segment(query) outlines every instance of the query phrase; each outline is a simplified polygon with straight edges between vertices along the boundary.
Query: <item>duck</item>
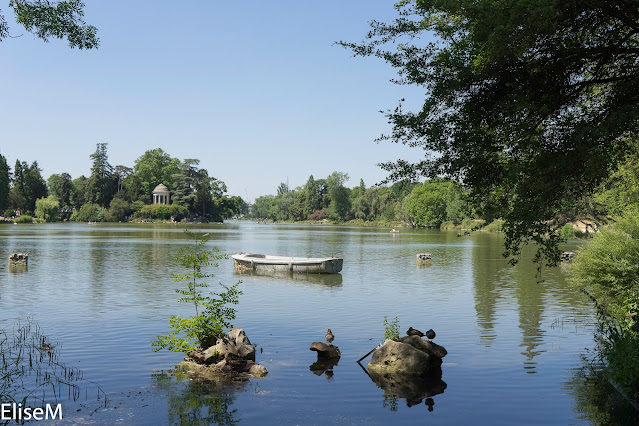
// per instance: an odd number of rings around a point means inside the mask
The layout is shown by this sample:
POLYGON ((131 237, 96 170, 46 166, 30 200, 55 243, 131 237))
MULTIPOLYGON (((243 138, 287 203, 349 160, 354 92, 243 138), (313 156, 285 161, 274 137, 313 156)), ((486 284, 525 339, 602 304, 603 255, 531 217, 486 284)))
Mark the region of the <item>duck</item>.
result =
POLYGON ((334 339, 334 335, 331 330, 330 328, 329 328, 325 336, 326 340, 329 344, 333 344, 332 343, 334 339))
POLYGON ((406 332, 408 336, 416 336, 423 337, 424 335, 425 334, 420 331, 411 327, 410 326, 407 332, 406 332))

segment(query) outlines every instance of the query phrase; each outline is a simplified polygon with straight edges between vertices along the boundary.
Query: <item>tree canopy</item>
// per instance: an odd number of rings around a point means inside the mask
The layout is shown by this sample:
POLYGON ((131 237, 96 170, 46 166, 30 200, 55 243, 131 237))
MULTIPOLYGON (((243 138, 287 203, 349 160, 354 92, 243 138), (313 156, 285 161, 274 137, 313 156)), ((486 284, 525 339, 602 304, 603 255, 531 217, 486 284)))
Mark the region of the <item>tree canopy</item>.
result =
POLYGON ((389 180, 447 176, 462 182, 485 216, 503 216, 507 254, 516 257, 522 244, 532 240, 540 245, 537 258, 557 259, 559 238, 555 231, 574 211, 589 207, 589 197, 625 157, 631 138, 637 133, 639 122, 639 9, 637 2, 622 0, 599 1, 587 0, 547 1, 487 0, 401 0, 396 6, 400 16, 391 23, 372 22, 370 32, 362 43, 340 42, 358 55, 380 57, 398 70, 397 83, 420 86, 426 90, 426 97, 420 110, 407 111, 402 99, 396 108, 386 112, 393 132, 380 138, 422 148, 426 155, 417 161, 398 160, 380 165, 389 172, 389 180))
MULTIPOLYGON (((99 39, 97 35, 97 30, 94 26, 86 24, 83 19, 85 4, 79 0, 72 0, 56 2, 51 2, 47 0, 10 0, 8 6, 13 9, 16 22, 20 24, 29 32, 46 42, 51 38, 67 39, 71 48, 90 49, 99 47, 99 39)), ((1 9, 0 12, 0 41, 8 37, 18 37, 10 34, 10 28, 1 9)))

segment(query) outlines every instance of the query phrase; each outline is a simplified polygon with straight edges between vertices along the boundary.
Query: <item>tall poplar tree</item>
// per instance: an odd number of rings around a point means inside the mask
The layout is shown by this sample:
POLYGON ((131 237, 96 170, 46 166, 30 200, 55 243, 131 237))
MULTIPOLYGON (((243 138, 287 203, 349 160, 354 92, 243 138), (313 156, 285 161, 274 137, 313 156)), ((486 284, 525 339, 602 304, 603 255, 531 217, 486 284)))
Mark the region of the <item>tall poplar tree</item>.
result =
POLYGON ((0 216, 9 206, 9 202, 10 180, 10 169, 8 165, 6 157, 0 154, 0 216))

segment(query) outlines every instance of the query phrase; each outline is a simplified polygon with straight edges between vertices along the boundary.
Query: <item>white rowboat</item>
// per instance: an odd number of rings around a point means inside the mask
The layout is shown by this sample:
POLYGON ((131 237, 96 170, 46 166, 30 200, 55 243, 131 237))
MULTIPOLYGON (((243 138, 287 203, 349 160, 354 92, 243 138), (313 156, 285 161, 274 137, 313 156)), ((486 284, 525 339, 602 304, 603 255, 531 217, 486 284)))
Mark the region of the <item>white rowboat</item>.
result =
POLYGON ((261 270, 272 270, 331 274, 340 272, 342 268, 343 262, 342 258, 329 257, 323 258, 304 258, 296 257, 274 256, 259 254, 241 253, 231 255, 234 261, 234 268, 240 269, 261 270))

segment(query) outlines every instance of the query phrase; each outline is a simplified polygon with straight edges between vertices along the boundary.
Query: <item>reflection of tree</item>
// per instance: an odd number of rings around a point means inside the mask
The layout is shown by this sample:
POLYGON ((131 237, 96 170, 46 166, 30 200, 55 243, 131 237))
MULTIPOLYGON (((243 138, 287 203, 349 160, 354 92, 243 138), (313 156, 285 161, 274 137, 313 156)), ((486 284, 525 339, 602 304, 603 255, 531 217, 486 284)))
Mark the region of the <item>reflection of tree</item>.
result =
POLYGON ((574 369, 572 377, 566 382, 565 387, 573 397, 575 401, 574 411, 579 414, 581 418, 598 425, 619 424, 639 424, 639 414, 610 383, 605 373, 601 367, 582 357, 583 365, 579 368, 574 369))
POLYGON ((553 281, 535 282, 536 266, 531 262, 521 262, 517 265, 514 277, 517 285, 515 294, 518 302, 519 312, 519 327, 522 331, 522 340, 520 347, 524 348, 522 354, 527 358, 524 363, 524 367, 530 374, 535 372, 536 363, 533 359, 545 351, 539 350, 538 346, 543 343, 543 338, 544 332, 541 328, 542 317, 544 305, 544 297, 547 292, 547 286, 557 284, 553 281))
POLYGON ((494 236, 487 234, 478 234, 474 240, 478 243, 473 247, 472 254, 472 260, 475 306, 478 324, 481 330, 481 337, 482 343, 489 348, 497 336, 494 330, 495 314, 495 307, 497 300, 501 293, 498 289, 501 280, 504 275, 504 268, 509 268, 502 255, 503 250, 502 246, 494 241, 494 236))
POLYGON ((153 375, 159 387, 167 389, 168 395, 168 424, 175 424, 190 425, 203 424, 234 425, 238 423, 237 410, 232 408, 234 399, 232 392, 240 390, 246 385, 246 381, 224 383, 220 381, 208 380, 189 380, 188 375, 177 372, 172 373, 178 380, 178 384, 174 382, 167 372, 160 372, 153 375))

